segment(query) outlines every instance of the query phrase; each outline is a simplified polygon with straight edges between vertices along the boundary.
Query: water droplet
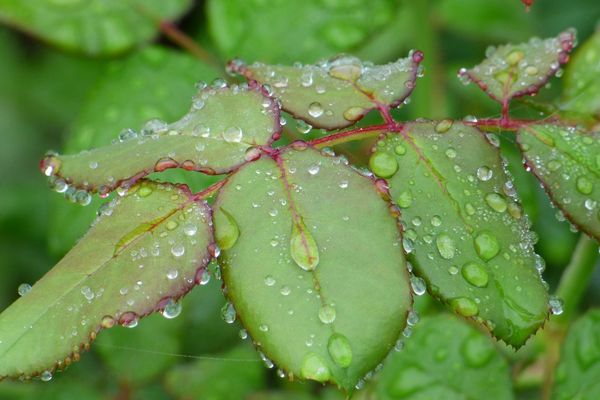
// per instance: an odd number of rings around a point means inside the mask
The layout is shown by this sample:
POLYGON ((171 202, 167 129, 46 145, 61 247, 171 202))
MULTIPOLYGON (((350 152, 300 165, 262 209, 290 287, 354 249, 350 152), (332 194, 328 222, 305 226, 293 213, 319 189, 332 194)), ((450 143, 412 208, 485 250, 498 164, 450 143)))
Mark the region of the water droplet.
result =
POLYGON ((318 174, 320 169, 320 165, 317 163, 313 163, 315 164, 310 165, 308 169, 309 174, 314 176, 318 174))
POLYGON ((127 328, 136 328, 139 322, 139 316, 134 312, 126 312, 121 315, 119 319, 119 323, 123 326, 127 328))
POLYGON ((343 112, 343 116, 346 120, 351 121, 356 121, 362 118, 362 117, 366 112, 366 110, 362 107, 356 106, 354 106, 347 109, 343 112))
POLYGON ((461 273, 465 280, 472 285, 478 287, 486 287, 488 283, 489 278, 484 266, 478 263, 473 262, 469 262, 462 267, 461 273))
POLYGON ((179 274, 179 273, 177 269, 172 269, 168 271, 166 275, 169 280, 173 280, 177 278, 179 274))
POLYGON ((324 305, 319 309, 318 316, 319 318, 322 323, 326 324, 330 324, 334 322, 336 317, 336 311, 334 307, 330 305, 324 305))
POLYGON ((476 173, 479 180, 484 181, 488 181, 492 178, 493 174, 493 172, 489 167, 485 166, 482 166, 477 169, 476 173))
POLYGON ((305 356, 301 369, 301 376, 306 379, 314 380, 320 382, 325 382, 329 380, 331 376, 330 370, 320 356, 314 353, 310 353, 305 356))
POLYGON ((376 152, 371 155, 369 162, 370 169, 378 176, 384 178, 388 178, 394 175, 398 169, 398 162, 394 156, 386 152, 376 152))
POLYGON ((436 245, 439 253, 442 258, 447 259, 451 259, 455 256, 456 247, 453 239, 448 235, 444 233, 438 235, 436 239, 436 245))
POLYGON ((284 286, 280 289, 280 293, 284 296, 286 296, 290 294, 291 292, 291 288, 288 286, 284 286))
POLYGON ((408 312, 407 322, 408 326, 414 326, 419 322, 420 318, 418 313, 416 310, 412 310, 408 312))
POLYGON ((240 143, 243 137, 243 134, 242 129, 236 126, 231 126, 233 127, 228 127, 223 133, 223 138, 226 142, 231 143, 240 143))
POLYGON ((306 134, 310 132, 312 128, 312 126, 304 121, 299 119, 297 120, 296 121, 296 127, 299 132, 303 134, 306 134))
POLYGON ((468 317, 474 316, 478 314, 479 310, 477 304, 472 299, 465 297, 461 297, 450 300, 450 304, 453 310, 457 313, 463 316, 468 317))
POLYGON ((311 271, 315 269, 319 262, 319 252, 317 244, 313 237, 305 225, 301 218, 292 222, 292 231, 290 239, 290 249, 292 258, 300 268, 306 271, 311 271))
POLYGON ((539 69, 534 66, 527 66, 525 69, 525 73, 530 76, 537 75, 539 71, 537 70, 539 69))
POLYGON ((551 312, 554 315, 559 315, 563 313, 563 300, 555 296, 550 296, 548 305, 549 304, 551 312))
POLYGON ((453 120, 449 119, 445 119, 440 121, 435 125, 435 128, 434 128, 437 133, 441 134, 445 133, 449 131, 453 124, 453 120))
POLYGON ((506 62, 511 66, 515 66, 519 64, 519 62, 523 60, 525 56, 523 52, 519 50, 512 50, 506 57, 506 62))
POLYGON ((179 244, 172 246, 171 251, 172 255, 176 257, 180 257, 184 255, 185 251, 185 247, 183 245, 179 244))
POLYGON ((172 319, 175 318, 181 314, 182 308, 182 303, 178 302, 173 299, 169 299, 164 308, 161 312, 162 316, 168 319, 172 319))
POLYGON ((51 372, 49 371, 45 371, 41 373, 40 376, 41 381, 46 382, 52 380, 53 376, 51 372))
POLYGON ((30 284, 24 283, 20 285, 19 285, 17 290, 19 295, 20 296, 24 296, 28 294, 31 290, 32 288, 30 284))
POLYGON ((395 146, 394 151, 397 155, 402 155, 406 154, 406 149, 403 145, 399 144, 395 146))
POLYGON ((205 268, 201 268, 196 272, 195 283, 203 286, 208 284, 210 282, 210 278, 211 276, 209 270, 205 268))
POLYGON ((115 320, 112 316, 108 315, 106 315, 101 319, 101 323, 100 324, 103 329, 108 329, 112 328, 115 324, 115 320))
POLYGON ((475 249, 480 258, 487 261, 493 258, 498 254, 500 250, 500 246, 496 237, 488 232, 482 232, 475 237, 474 242, 475 249))
POLYGON ((151 187, 147 186, 142 186, 137 192, 138 196, 144 198, 144 197, 148 197, 153 191, 151 187))
POLYGON ((224 305, 221 309, 221 314, 222 318, 226 323, 231 324, 235 322, 237 315, 234 307, 232 303, 228 302, 224 304, 224 305))
POLYGON ((506 201, 503 196, 497 193, 490 193, 485 196, 485 200, 489 207, 493 209, 495 211, 500 213, 506 211, 508 206, 506 201))
POLYGON ((593 190, 593 183, 588 178, 584 176, 581 176, 577 178, 576 182, 576 186, 578 191, 583 194, 591 194, 593 190))
POLYGON ((273 286, 276 282, 275 278, 271 275, 267 275, 264 280, 265 284, 270 287, 273 286))
POLYGON ((244 329, 240 329, 239 333, 239 337, 243 340, 247 339, 248 337, 248 332, 244 329))
POLYGON ((333 58, 328 61, 329 68, 328 73, 331 77, 346 81, 353 82, 357 80, 361 77, 363 70, 363 66, 361 60, 357 57, 346 55, 340 55, 333 58))
POLYGON ((397 200, 397 205, 402 208, 407 208, 411 206, 413 201, 413 197, 411 192, 409 191, 403 191, 399 196, 397 200))
POLYGON ((308 106, 308 111, 309 115, 315 118, 319 117, 323 114, 324 110, 322 106, 319 102, 313 102, 308 106))
POLYGON ((215 212, 214 218, 215 230, 215 239, 219 248, 225 250, 232 248, 238 240, 240 233, 238 225, 233 216, 221 207, 215 212))
POLYGON ((350 343, 346 336, 342 334, 338 333, 334 333, 329 337, 327 349, 330 355, 334 362, 338 365, 343 368, 349 367, 352 362, 352 351, 350 343))
POLYGON ((426 291, 426 284, 424 280, 422 278, 414 276, 411 276, 410 281, 411 287, 414 293, 418 296, 419 296, 423 295, 426 291))
POLYGON ((263 332, 268 332, 269 330, 269 329, 268 325, 264 324, 262 324, 259 326, 259 330, 263 332))

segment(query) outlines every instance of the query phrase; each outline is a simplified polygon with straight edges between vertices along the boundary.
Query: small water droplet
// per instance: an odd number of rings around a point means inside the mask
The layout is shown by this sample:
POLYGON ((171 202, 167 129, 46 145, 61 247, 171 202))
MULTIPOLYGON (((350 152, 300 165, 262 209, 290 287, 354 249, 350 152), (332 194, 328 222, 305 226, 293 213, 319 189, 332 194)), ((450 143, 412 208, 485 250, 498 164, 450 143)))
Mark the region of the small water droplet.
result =
POLYGON ((164 308, 161 312, 162 316, 168 319, 172 319, 175 318, 181 314, 182 308, 182 303, 178 302, 173 299, 169 299, 164 308))
POLYGON ((330 305, 324 305, 319 309, 318 316, 320 321, 325 324, 330 324, 334 322, 336 317, 336 311, 334 307, 330 305))
POLYGON ((444 233, 438 235, 436 239, 436 245, 439 253, 442 258, 447 259, 452 259, 454 256, 456 251, 456 247, 453 239, 448 235, 444 233))
POLYGON ((576 186, 578 191, 583 194, 591 194, 593 190, 593 184, 591 180, 584 176, 579 176, 576 181, 576 186))
POLYGON ((309 115, 315 118, 317 118, 321 116, 324 112, 324 110, 320 102, 311 102, 308 108, 308 111, 309 115))
POLYGON ((231 126, 233 127, 228 127, 223 133, 223 138, 226 142, 231 143, 240 143, 243 137, 243 133, 242 129, 236 126, 231 126))
POLYGON ((174 245, 171 249, 171 252, 174 257, 179 257, 183 256, 185 252, 185 248, 183 245, 179 244, 176 244, 178 245, 174 245))
POLYGON ((472 299, 465 297, 458 297, 450 301, 450 305, 455 312, 463 316, 467 317, 476 316, 479 312, 477 304, 472 299))
POLYGON ((411 287, 414 293, 418 296, 419 296, 423 295, 426 291, 426 284, 424 280, 422 278, 414 276, 411 276, 410 281, 411 287))
POLYGON ((303 378, 308 379, 314 380, 320 382, 325 382, 329 380, 331 376, 331 373, 325 362, 324 362, 320 356, 314 353, 308 353, 305 357, 301 369, 301 374, 303 378))
POLYGON ((389 153, 381 151, 377 151, 371 155, 369 162, 370 169, 378 176, 384 178, 388 178, 394 175, 398 169, 399 165, 395 157, 389 153))
POLYGON ((352 351, 350 343, 346 336, 342 334, 338 333, 333 333, 330 337, 328 341, 328 347, 327 345, 328 352, 335 363, 341 367, 346 368, 350 366, 352 362, 352 351))
POLYGON ((563 313, 563 303, 562 299, 561 299, 556 296, 550 296, 549 300, 549 304, 551 312, 554 315, 559 315, 563 313))
POLYGON ((453 120, 449 119, 445 119, 440 121, 435 125, 435 128, 434 128, 437 133, 441 134, 445 133, 449 131, 453 124, 453 120))
POLYGON ((473 262, 469 262, 462 267, 461 273, 465 280, 472 285, 478 287, 486 287, 488 283, 489 278, 484 266, 478 263, 473 262))
POLYGON ((17 290, 19 295, 20 296, 24 296, 28 294, 31 290, 32 288, 30 284, 24 283, 20 285, 19 285, 17 290))
POLYGON ((489 167, 485 166, 482 166, 477 169, 476 173, 479 180, 484 181, 488 181, 492 178, 493 174, 493 172, 489 167))
POLYGON ((44 382, 48 382, 48 381, 52 380, 53 376, 51 372, 49 371, 45 371, 40 374, 40 380, 44 382))
POLYGON ((290 250, 292 258, 300 268, 306 271, 311 271, 315 269, 319 262, 319 250, 315 240, 305 225, 301 218, 298 220, 292 222, 292 231, 290 239, 290 250))
POLYGON ((506 211, 508 206, 507 202, 506 201, 503 196, 497 193, 490 193, 485 196, 485 200, 489 207, 493 209, 495 211, 501 213, 506 211))
POLYGON ((482 232, 475 237, 474 242, 475 249, 480 258, 482 258, 485 262, 493 258, 498 254, 500 250, 500 246, 496 237, 492 234, 488 232, 482 232))
POLYGON ((226 323, 230 324, 234 323, 237 317, 237 315, 234 307, 232 303, 228 302, 224 304, 224 305, 221 309, 221 314, 222 318, 226 323))

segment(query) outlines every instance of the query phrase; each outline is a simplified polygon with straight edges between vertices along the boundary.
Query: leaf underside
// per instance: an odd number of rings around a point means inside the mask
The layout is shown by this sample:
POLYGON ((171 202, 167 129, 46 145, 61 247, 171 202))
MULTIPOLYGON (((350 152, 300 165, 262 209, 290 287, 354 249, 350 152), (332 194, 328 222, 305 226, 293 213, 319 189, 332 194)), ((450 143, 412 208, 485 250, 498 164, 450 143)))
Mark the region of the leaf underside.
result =
POLYGON ((490 398, 499 400, 506 399, 513 399, 509 367, 507 363, 499 353, 489 337, 465 323, 447 315, 441 315, 434 317, 429 317, 418 323, 402 351, 394 354, 390 357, 380 375, 374 383, 378 400, 395 399, 415 400, 420 399, 440 399, 449 400, 490 398))
POLYGON ((538 38, 532 38, 529 42, 516 45, 510 44, 500 46, 492 51, 482 63, 468 70, 462 68, 459 74, 462 79, 470 80, 475 83, 493 99, 504 104, 514 98, 537 93, 559 69, 561 65, 568 61, 570 52, 574 46, 575 32, 568 30, 553 38, 542 40, 538 38))
POLYGON ((46 175, 62 180, 76 188, 105 193, 124 183, 128 184, 152 172, 159 172, 169 168, 180 168, 212 174, 226 173, 258 154, 255 146, 268 145, 279 133, 279 111, 274 101, 264 95, 260 87, 249 88, 234 86, 235 87, 205 88, 198 93, 188 114, 172 124, 155 121, 155 125, 138 135, 133 133, 131 138, 126 138, 114 144, 73 155, 49 155, 42 161, 41 168, 46 175))
POLYGON ((423 55, 418 51, 414 51, 407 57, 386 65, 375 65, 364 63, 356 57, 342 55, 315 65, 293 66, 270 65, 260 64, 246 65, 238 61, 230 62, 230 68, 248 78, 270 86, 275 96, 279 98, 285 111, 317 128, 336 129, 352 125, 369 111, 375 108, 379 105, 397 107, 409 96, 414 87, 423 55))
POLYGON ((36 0, 5 0, 0 7, 0 20, 41 38, 62 48, 78 51, 90 55, 113 54, 125 51, 137 44, 151 39, 157 32, 157 25, 154 19, 170 20, 181 16, 191 5, 190 0, 178 0, 166 2, 159 0, 142 1, 138 0, 78 0, 70 1, 36 0))
POLYGON ((597 379, 600 375, 600 310, 596 309, 590 311, 572 325, 561 349, 561 357, 555 373, 552 399, 557 400, 584 399, 595 399, 600 398, 600 383, 597 379))
POLYGON ((447 121, 407 124, 402 132, 388 135, 386 139, 379 141, 371 160, 371 166, 374 172, 381 175, 379 159, 388 159, 386 171, 392 198, 401 208, 401 218, 404 229, 404 246, 415 269, 415 273, 426 280, 429 291, 459 314, 473 318, 491 331, 494 336, 515 347, 520 347, 546 320, 548 312, 548 296, 536 268, 544 262, 533 250, 535 236, 529 229, 529 222, 520 205, 512 182, 505 172, 498 150, 475 128, 455 122, 449 127, 447 121))
POLYGON ((562 127, 555 125, 529 125, 518 132, 517 138, 528 166, 540 181, 554 202, 571 222, 584 232, 600 241, 600 133, 594 132, 587 132, 571 127, 562 127))
POLYGON ((228 247, 221 259, 227 294, 256 345, 283 370, 296 377, 332 382, 351 391, 359 379, 378 364, 393 346, 404 327, 411 300, 405 261, 399 242, 399 231, 395 220, 390 214, 389 206, 374 189, 373 182, 344 165, 341 158, 325 156, 303 144, 284 151, 272 158, 265 157, 242 168, 232 176, 214 204, 216 237, 232 237, 230 223, 239 227, 239 236, 227 242, 228 247), (224 210, 232 218, 218 218, 224 210))
POLYGON ((205 202, 193 201, 187 188, 144 181, 130 189, 128 194, 101 209, 101 215, 90 230, 68 254, 25 295, 0 314, 0 377, 29 377, 57 369, 62 369, 79 358, 79 353, 88 347, 100 329, 118 324, 134 326, 140 317, 173 305, 175 301, 194 286, 198 271, 205 267, 210 258, 207 248, 212 241, 212 229, 210 225, 210 210, 205 202))

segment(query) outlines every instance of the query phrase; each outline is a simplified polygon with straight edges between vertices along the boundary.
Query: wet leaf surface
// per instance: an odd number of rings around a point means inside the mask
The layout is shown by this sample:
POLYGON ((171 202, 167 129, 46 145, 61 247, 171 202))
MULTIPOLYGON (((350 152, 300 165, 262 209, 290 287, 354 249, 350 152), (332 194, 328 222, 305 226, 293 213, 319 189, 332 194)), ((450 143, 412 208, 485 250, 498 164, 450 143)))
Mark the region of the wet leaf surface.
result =
MULTIPOLYGON (((341 158, 321 155, 316 151, 299 144, 272 158, 265 156, 260 160, 247 165, 234 174, 219 196, 215 205, 216 221, 221 210, 226 210, 239 228, 239 238, 223 253, 221 261, 227 293, 240 319, 261 351, 280 368, 295 377, 335 383, 347 390, 352 390, 359 379, 378 364, 394 345, 405 324, 411 297, 397 225, 386 203, 376 191, 373 182, 347 167, 341 158)), ((230 230, 222 224, 215 223, 218 238, 220 230, 230 230)))
POLYGON ((512 181, 505 171, 498 151, 479 130, 456 122, 446 121, 407 124, 402 132, 388 135, 386 139, 379 141, 371 158, 371 168, 375 174, 388 178, 392 198, 401 209, 401 218, 404 228, 403 243, 416 274, 425 279, 430 293, 448 305, 458 314, 472 318, 485 326, 498 338, 515 347, 519 347, 544 323, 548 313, 548 295, 536 268, 543 269, 544 261, 534 253, 535 234, 529 230, 529 222, 521 207, 512 181))
POLYGON ((400 106, 413 90, 423 56, 422 52, 414 51, 407 57, 385 65, 372 65, 352 56, 342 55, 315 65, 291 66, 257 64, 247 65, 236 59, 229 64, 231 69, 263 84, 268 84, 276 97, 281 100, 283 109, 314 127, 329 129, 335 129, 352 125, 369 111, 380 105, 400 106))
POLYGON ((562 211, 567 219, 588 234, 600 241, 600 134, 596 132, 587 132, 571 127, 563 127, 552 125, 531 125, 520 129, 518 136, 518 140, 526 160, 527 165, 541 182, 553 201, 562 211))
POLYGON ((574 46, 575 38, 575 32, 570 29, 553 38, 542 40, 538 38, 533 38, 528 42, 515 45, 511 44, 503 45, 496 47, 489 47, 484 61, 471 69, 462 68, 459 72, 459 78, 465 83, 471 81, 475 83, 493 99, 502 103, 510 101, 512 98, 536 94, 558 71, 560 67, 568 61, 570 52, 574 46))
POLYGON ((195 284, 197 271, 205 266, 210 258, 207 248, 212 239, 210 212, 206 203, 193 201, 187 189, 145 181, 130 189, 129 194, 102 208, 101 215, 89 232, 54 268, 31 288, 21 288, 22 297, 0 314, 0 377, 41 376, 42 381, 50 376, 53 370, 62 368, 79 359, 79 353, 88 347, 100 329, 109 328, 117 324, 132 327, 137 325, 140 317, 159 310, 168 318, 174 318, 181 310, 176 300, 190 290, 195 284))

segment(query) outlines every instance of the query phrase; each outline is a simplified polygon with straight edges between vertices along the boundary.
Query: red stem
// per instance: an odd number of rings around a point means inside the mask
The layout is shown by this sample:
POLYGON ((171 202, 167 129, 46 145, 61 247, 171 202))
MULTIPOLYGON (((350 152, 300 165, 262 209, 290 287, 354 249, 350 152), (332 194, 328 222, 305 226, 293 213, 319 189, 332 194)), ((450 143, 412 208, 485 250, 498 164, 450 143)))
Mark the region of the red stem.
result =
POLYGON ((402 125, 392 120, 392 121, 386 124, 375 125, 367 127, 355 129, 337 133, 310 141, 309 144, 315 147, 320 148, 359 139, 383 132, 396 132, 401 131, 402 125))
POLYGON ((228 178, 226 178, 222 180, 213 184, 200 192, 196 193, 191 196, 191 200, 193 201, 197 201, 205 199, 209 197, 215 193, 219 190, 228 182, 228 178))

